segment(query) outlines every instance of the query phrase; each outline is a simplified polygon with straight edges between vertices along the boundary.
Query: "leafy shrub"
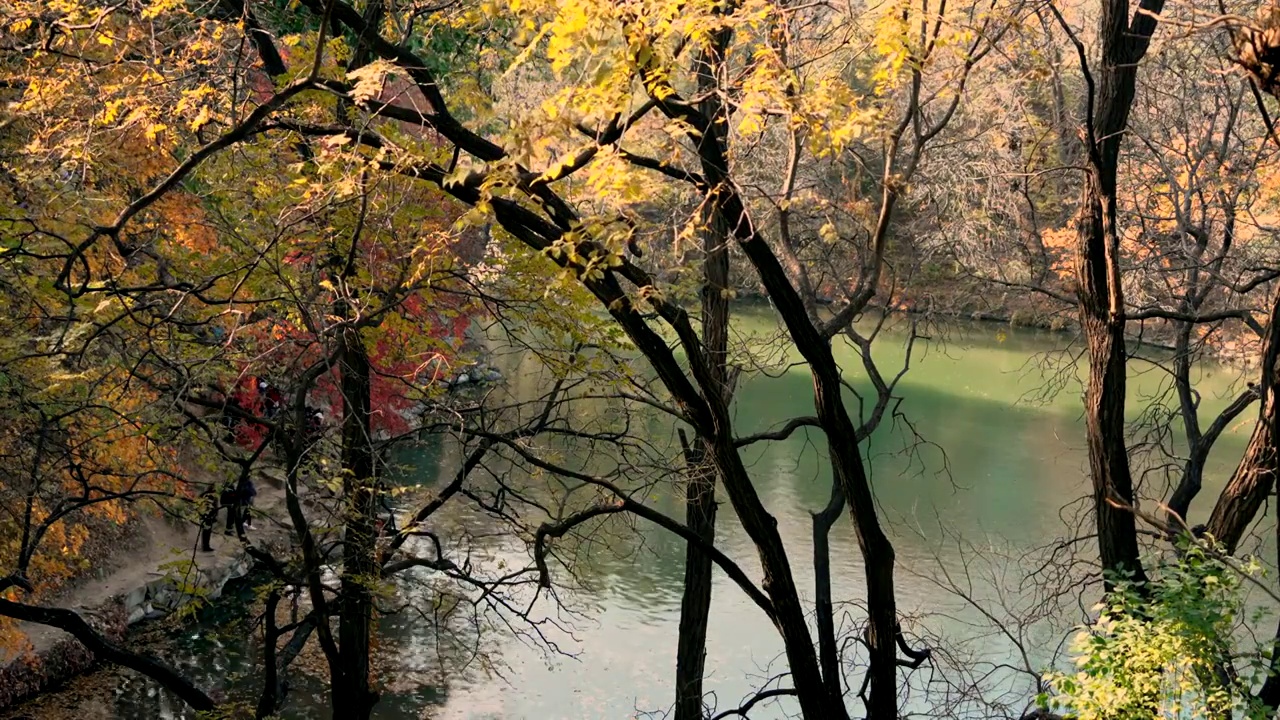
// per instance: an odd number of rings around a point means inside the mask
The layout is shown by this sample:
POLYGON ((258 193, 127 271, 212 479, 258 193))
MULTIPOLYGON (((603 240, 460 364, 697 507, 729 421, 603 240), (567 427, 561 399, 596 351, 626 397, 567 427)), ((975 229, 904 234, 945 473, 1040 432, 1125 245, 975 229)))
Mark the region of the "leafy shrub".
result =
POLYGON ((1077 669, 1072 673, 1052 672, 1046 678, 1056 692, 1039 697, 1041 706, 1080 720, 1135 720, 1233 717, 1264 718, 1266 714, 1249 692, 1268 673, 1270 650, 1236 656, 1234 632, 1244 610, 1243 575, 1259 573, 1256 564, 1240 569, 1229 567, 1204 546, 1188 541, 1175 561, 1164 565, 1143 589, 1120 577, 1106 600, 1095 608, 1100 615, 1093 624, 1082 628, 1070 644, 1077 669))

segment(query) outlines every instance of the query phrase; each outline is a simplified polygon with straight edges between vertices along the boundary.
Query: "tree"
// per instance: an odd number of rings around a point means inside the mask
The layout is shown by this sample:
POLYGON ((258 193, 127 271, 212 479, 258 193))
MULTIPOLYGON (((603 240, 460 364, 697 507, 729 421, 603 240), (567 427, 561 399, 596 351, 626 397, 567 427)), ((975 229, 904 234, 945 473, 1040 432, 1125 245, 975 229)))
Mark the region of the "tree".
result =
POLYGON ((1091 70, 1085 64, 1083 45, 1075 39, 1088 85, 1088 105, 1085 118, 1086 176, 1076 227, 1075 269, 1082 328, 1089 350, 1089 376, 1085 394, 1086 420, 1096 522, 1103 570, 1114 575, 1133 578, 1140 586, 1144 580, 1133 514, 1126 506, 1135 502, 1126 442, 1124 410, 1126 374, 1125 349, 1126 305, 1120 274, 1120 232, 1117 215, 1117 178, 1120 149, 1135 94, 1138 64, 1148 49, 1162 1, 1144 2, 1130 18, 1128 2, 1104 2, 1098 19, 1101 62, 1091 70))
MULTIPOLYGON (((1126 3, 1104 5, 1098 19, 1101 62, 1090 65, 1078 34, 1056 8, 1055 19, 1077 51, 1084 80, 1086 174, 1076 227, 1075 287, 1056 285, 1050 276, 1022 281, 1044 295, 1062 301, 1068 289, 1076 291, 1090 357, 1085 399, 1093 494, 1093 515, 1106 582, 1129 600, 1107 610, 1103 622, 1140 625, 1160 600, 1144 604, 1147 571, 1139 559, 1138 516, 1173 540, 1191 532, 1217 538, 1227 552, 1235 552, 1271 486, 1274 439, 1270 394, 1275 327, 1270 228, 1265 218, 1270 201, 1265 180, 1273 148, 1270 118, 1254 81, 1267 73, 1250 64, 1261 46, 1202 35, 1177 39, 1189 45, 1146 56, 1158 20, 1195 23, 1147 2, 1131 13, 1126 3), (1206 423, 1190 368, 1215 343, 1247 343, 1262 361, 1252 384, 1206 423), (1205 460, 1228 425, 1261 397, 1252 437, 1235 473, 1217 499, 1207 527, 1190 528, 1186 519, 1201 488, 1205 460), (1149 360, 1170 378, 1168 408, 1159 400, 1142 409, 1139 423, 1126 428, 1124 379, 1129 359, 1149 360), (1145 474, 1170 476, 1166 524, 1143 514, 1130 463, 1145 461, 1145 474), (1169 341, 1172 359, 1126 344, 1126 333, 1169 341), (1241 83, 1230 64, 1242 61, 1254 79, 1241 83), (1180 421, 1185 450, 1173 448, 1174 421, 1180 421), (1176 98, 1177 113, 1170 113, 1169 97, 1176 98), (1117 179, 1125 174, 1130 190, 1117 179)), ((1217 647, 1205 657, 1214 674, 1230 673, 1231 656, 1217 647)), ((1255 699, 1274 707, 1274 683, 1267 682, 1255 699)), ((1153 696, 1139 702, 1139 715, 1155 713, 1153 696)))
MULTIPOLYGON (((784 638, 796 695, 806 717, 831 717, 845 713, 832 624, 820 623, 823 662, 819 665, 785 548, 740 456, 740 447, 814 425, 826 433, 836 481, 830 509, 848 505, 868 572, 867 673, 862 698, 870 717, 895 717, 899 667, 928 657, 913 651, 902 661, 893 580, 893 548, 883 531, 858 445, 891 399, 893 384, 879 379, 874 409, 858 423, 847 406, 830 342, 848 332, 871 369, 870 340, 850 328, 893 279, 885 270, 896 207, 927 146, 954 116, 968 75, 1002 32, 1001 12, 979 13, 977 6, 937 11, 908 4, 861 14, 853 8, 791 7, 766 3, 681 8, 660 3, 641 12, 607 3, 531 4, 518 9, 472 8, 431 18, 440 28, 510 16, 511 25, 539 28, 548 45, 531 44, 514 60, 558 74, 563 86, 543 108, 566 107, 567 113, 527 113, 529 126, 543 125, 533 146, 504 146, 469 129, 454 112, 428 61, 379 32, 376 3, 362 12, 347 3, 303 3, 320 27, 306 37, 316 62, 296 64, 270 96, 256 100, 235 98, 217 139, 192 143, 185 159, 108 221, 83 233, 56 257, 64 266, 55 283, 88 296, 101 272, 76 270, 103 249, 159 270, 159 292, 190 291, 167 280, 187 272, 127 235, 129 224, 142 225, 161 201, 230 151, 254 152, 276 136, 318 154, 316 198, 367 198, 353 168, 426 183, 475 208, 474 219, 491 219, 515 242, 563 267, 565 284, 586 290, 658 376, 680 421, 693 431, 691 455, 715 467, 730 502, 757 548, 766 581, 757 589, 708 547, 703 547, 757 602, 784 638), (713 245, 724 232, 764 288, 814 376, 816 413, 765 436, 741 439, 733 432, 720 318, 727 293, 724 251, 713 245), (696 200, 711 245, 702 340, 687 313, 636 259, 629 211, 640 170, 696 200), (855 163, 863 148, 879 154, 876 173, 857 175, 872 200, 867 204, 860 188, 815 229, 792 226, 805 202, 796 191, 797 168, 806 154, 830 169, 855 163), (780 133, 790 140, 783 186, 778 193, 749 196, 746 142, 780 133), (835 261, 826 277, 841 297, 831 318, 818 316, 818 291, 805 263, 818 252, 835 261), (342 79, 324 51, 327 36, 344 34, 379 61, 349 64, 342 79), (685 98, 698 79, 729 98, 735 125, 723 134, 716 103, 685 98), (419 103, 387 103, 380 94, 386 77, 400 75, 412 82, 419 103), (404 123, 424 127, 452 152, 400 140, 404 123), (852 39, 874 42, 879 56, 858 67, 852 39), (670 158, 662 163, 622 147, 633 138, 670 158), (337 96, 348 117, 335 123, 317 100, 337 96), (593 67, 593 83, 568 83, 566 70, 593 67), (568 200, 580 197, 604 211, 584 217, 568 200), (689 46, 701 59, 690 69, 680 58, 689 46), (663 333, 675 333, 682 357, 677 357, 663 333), (826 254, 814 236, 845 251, 826 254)), ((401 285, 360 312, 348 284, 357 265, 350 261, 330 279, 323 302, 310 292, 296 295, 327 313, 323 329, 307 328, 318 347, 297 388, 292 432, 300 434, 309 384, 336 365, 342 386, 344 497, 356 501, 344 521, 349 543, 338 643, 328 636, 327 601, 317 579, 323 556, 297 500, 300 447, 285 441, 291 520, 303 550, 302 575, 315 608, 314 625, 336 681, 350 671, 356 714, 367 712, 360 660, 368 613, 361 577, 369 574, 370 453, 364 447, 371 432, 361 323, 391 312, 410 291, 401 285), (354 645, 355 659, 338 659, 354 645)), ((622 511, 650 518, 700 546, 707 534, 654 515, 625 497, 615 497, 539 530, 543 542, 595 517, 622 511)), ((122 95, 118 106, 147 141, 173 137, 160 104, 122 95)), ((117 39, 94 27, 70 34, 111 48, 117 39)), ((139 14, 121 10, 108 17, 128 37, 139 14)), ((597 478, 557 466, 554 471, 619 495, 597 478)), ((276 276, 316 277, 317 268, 276 266, 276 276)), ((333 238, 326 227, 314 240, 322 246, 333 238)), ((817 532, 828 530, 834 513, 827 511, 817 532)), ((226 31, 209 30, 209 43, 224 39, 226 31)), ((248 420, 272 429, 268 417, 248 420)), ((693 628, 686 647, 700 645, 693 628)), ((825 214, 819 202, 809 216, 825 214)))
MULTIPOLYGON (((299 624, 268 629, 269 671, 257 713, 270 716, 282 700, 285 669, 312 633, 320 638, 336 685, 335 710, 352 716, 367 715, 373 703, 368 664, 373 603, 387 561, 410 567, 404 554, 384 558, 373 531, 381 495, 378 433, 402 434, 409 426, 403 412, 434 392, 425 386, 457 352, 447 344, 468 314, 465 295, 427 299, 457 273, 451 243, 433 223, 446 216, 438 206, 419 201, 406 213, 402 188, 353 182, 336 156, 304 141, 290 150, 245 144, 235 159, 216 152, 252 135, 267 112, 236 116, 261 97, 259 72, 231 66, 224 26, 177 6, 66 7, 46 18, 37 2, 7 9, 4 23, 21 43, 5 50, 18 110, 6 165, 4 259, 14 325, 5 354, 15 421, 30 416, 36 439, 26 470, 31 479, 6 478, 5 495, 13 493, 14 547, 6 549, 4 616, 65 628, 101 656, 152 674, 198 710, 212 709, 212 699, 164 664, 114 645, 73 612, 32 605, 66 573, 48 564, 50 542, 73 556, 95 512, 117 520, 136 499, 153 497, 179 512, 203 489, 190 480, 202 464, 246 478, 275 444, 287 466, 290 519, 304 555, 296 565, 246 541, 248 551, 272 571, 271 609, 289 586, 309 588, 312 611, 299 624), (325 468, 311 403, 343 416, 335 470, 325 468), (338 478, 350 507, 306 507, 299 497, 303 475, 312 492, 338 478), (318 578, 334 556, 344 557, 340 598, 328 597, 318 578), (256 379, 266 376, 289 394, 266 402, 257 395, 256 379), (64 235, 88 227, 95 238, 80 248, 66 248, 64 235), (159 37, 176 48, 176 55, 151 57, 147 44, 159 37), (224 429, 209 413, 221 413, 245 447, 224 441, 224 429), (125 206, 107 231, 95 225, 116 202, 125 206), (56 382, 66 387, 62 398, 35 391, 31 387, 56 382), (251 394, 230 402, 246 375, 255 379, 251 394), (312 513, 335 512, 341 522, 315 524, 312 513), (232 129, 211 143, 202 139, 211 127, 232 129), (129 67, 156 60, 155 68, 139 77, 129 67), (248 189, 231 169, 257 173, 248 189), (87 79, 89 96, 62 91, 87 79), (172 84, 160 72, 184 73, 199 69, 172 84), (338 618, 338 643, 330 635, 330 616, 338 618), (110 247, 91 247, 109 235, 110 247), (177 116, 181 128, 160 121, 177 116), (334 542, 335 526, 347 542, 334 542)), ((389 543, 392 556, 407 535, 389 543)))
MULTIPOLYGON (((388 576, 419 565, 486 588, 563 579, 574 563, 556 550, 626 516, 655 523, 687 544, 675 687, 677 718, 703 714, 702 674, 713 567, 720 567, 758 606, 783 639, 794 687, 766 689, 758 698, 794 694, 805 717, 845 717, 850 695, 874 718, 897 716, 901 671, 930 659, 907 644, 896 605, 893 548, 877 510, 861 444, 894 407, 897 378, 874 362, 880 308, 922 308, 946 258, 1004 289, 1033 289, 1050 312, 1074 306, 1088 351, 1085 411, 1098 556, 1117 612, 1160 601, 1160 579, 1148 579, 1136 514, 1144 499, 1168 498, 1164 536, 1183 535, 1217 438, 1258 399, 1253 438, 1206 528, 1233 553, 1274 486, 1277 428, 1273 363, 1280 323, 1267 221, 1270 122, 1260 93, 1273 91, 1265 22, 1224 39, 1179 38, 1176 51, 1154 46, 1159 21, 1192 22, 1157 1, 1101 5, 1095 59, 1072 8, 904 3, 870 9, 850 4, 547 2, 463 4, 423 11, 372 3, 303 1, 300 8, 223 7, 209 19, 172 5, 70 6, 51 18, 35 3, 4 12, 17 44, 4 50, 16 106, 4 198, 7 274, 36 279, 12 286, 17 356, 62 331, 62 342, 15 359, 12 415, 33 430, 5 449, 27 468, 83 468, 76 431, 101 445, 126 435, 144 457, 125 472, 91 453, 99 473, 175 503, 195 493, 148 443, 198 445, 204 460, 244 471, 283 457, 299 558, 268 558, 276 603, 289 587, 305 588, 314 611, 301 625, 269 632, 317 637, 328 661, 336 713, 364 717, 377 699, 369 664, 374 619, 388 576), (791 567, 801 560, 786 548, 742 458, 743 447, 784 438, 803 427, 822 431, 835 476, 828 506, 814 511, 816 642, 791 567), (765 293, 813 378, 815 413, 748 437, 734 427, 733 387, 767 362, 732 340, 730 301, 739 290, 765 293), (443 400, 431 382, 459 353, 452 341, 480 307, 553 372, 552 390, 522 407, 443 400), (414 429, 407 416, 422 404, 451 416, 428 427, 455 434, 466 451, 453 481, 410 513, 412 522, 379 539, 389 441, 414 429), (480 578, 450 561, 430 519, 448 501, 466 501, 530 543, 530 564, 517 579, 480 578), (843 655, 832 617, 829 532, 847 508, 865 561, 868 608, 856 655, 843 655), (1201 407, 1193 366, 1227 342, 1261 347, 1257 382, 1210 418, 1201 407), (759 587, 715 546, 716 499, 725 498, 753 541, 765 579, 759 587), (678 453, 640 447, 628 425, 648 411, 673 420, 686 440, 678 453), (1135 412, 1126 392, 1128 367, 1150 360, 1168 374, 1167 392, 1135 412), (557 479, 552 502, 484 471, 489 461, 557 479), (658 513, 639 491, 677 474, 684 519, 658 513), (248 377, 272 379, 287 399, 279 411, 251 396, 227 402, 248 377), (441 59, 474 42, 481 81, 442 72, 441 59), (72 379, 67 397, 41 398, 32 388, 95 362, 110 370, 72 379), (1016 120, 963 104, 1013 96, 1022 112, 1016 120), (483 267, 459 247, 464 229, 487 235, 483 267), (308 405, 326 407, 341 426, 308 433, 308 405), (856 346, 863 368, 839 368, 832 343, 856 346), (594 401, 608 403, 617 425, 574 414, 594 401), (219 413, 246 430, 238 447, 210 419, 219 413), (340 558, 340 590, 322 588, 320 572, 340 558), (984 67, 989 50, 1014 35, 1009 56, 984 67), (1167 339, 1172 356, 1155 355, 1134 339, 1167 339), (1072 104, 1083 105, 1082 144, 1073 143, 1072 104), (865 407, 851 380, 858 373, 872 385, 865 407), (1055 66, 1075 52, 1079 78, 1055 66), (702 261, 695 269, 672 267, 690 251, 702 261), (959 141, 973 129, 1000 143, 959 141), (604 446, 623 459, 600 470, 604 446), (326 485, 340 500, 310 504, 326 485), (1243 62, 1253 85, 1225 71, 1243 62), (1028 48, 1056 35, 1043 56, 1028 48)), ((36 519, 79 490, 74 481, 5 482, 9 505, 36 519)), ((34 568, 43 556, 24 540, 13 555, 34 568)), ((273 678, 258 714, 282 701, 273 678)), ((37 573, 54 585, 61 571, 49 565, 37 573)))
MULTIPOLYGON (((453 116, 435 79, 406 48, 374 40, 371 45, 385 60, 397 62, 415 81, 432 109, 420 119, 487 167, 473 166, 450 175, 437 167, 418 172, 456 197, 490 211, 502 228, 531 249, 547 253, 592 293, 651 364, 671 395, 684 422, 693 427, 707 457, 717 466, 730 501, 761 554, 770 613, 786 643, 797 694, 807 716, 821 716, 838 710, 823 683, 790 573, 788 558, 737 452, 726 405, 706 363, 706 352, 682 308, 663 297, 651 277, 625 254, 625 236, 594 233, 549 186, 585 167, 609 167, 590 163, 599 153, 612 152, 626 130, 641 119, 622 120, 617 84, 583 89, 579 102, 611 101, 592 113, 602 123, 595 140, 546 173, 526 171, 521 158, 464 128, 453 116), (677 336, 690 368, 686 373, 637 305, 645 301, 677 336), (640 291, 635 298, 621 287, 623 279, 640 291), (516 198, 533 197, 539 207, 528 208, 516 198)), ((625 9, 587 6, 567 9, 530 7, 529 16, 551 22, 549 56, 552 70, 591 60, 578 54, 595 46, 575 39, 585 27, 605 27, 620 34, 599 61, 596 77, 630 82, 633 63, 639 66, 638 79, 649 98, 644 107, 657 110, 692 136, 699 172, 666 169, 683 181, 693 180, 704 200, 730 228, 739 249, 754 268, 815 376, 817 424, 826 430, 841 492, 847 497, 867 562, 871 593, 868 644, 871 650, 869 710, 873 717, 896 715, 897 622, 892 591, 892 549, 880 528, 856 442, 856 429, 840 395, 840 373, 830 353, 830 338, 864 309, 879 287, 881 265, 894 203, 901 190, 896 184, 897 141, 908 128, 914 128, 912 166, 926 142, 942 129, 920 119, 922 99, 909 100, 905 117, 891 133, 882 208, 864 270, 845 305, 830 323, 817 323, 732 181, 731 158, 722 142, 708 141, 715 133, 711 119, 679 94, 666 54, 679 38, 697 37, 696 22, 713 28, 722 22, 719 11, 686 14, 687 28, 649 27, 656 16, 638 16, 625 9), (581 23, 580 11, 594 21, 581 23)), ((870 116, 850 117, 847 125, 818 127, 810 140, 829 153, 870 116)), ((921 70, 905 70, 911 49, 895 47, 881 81, 889 86, 898 71, 912 78, 918 94, 921 70)), ((776 66, 764 62, 752 68, 744 87, 769 86, 764 78, 777 78, 776 66)), ((333 17, 359 34, 366 31, 355 10, 339 4, 333 17)), ((916 48, 925 57, 934 50, 940 30, 916 48)), ((824 111, 844 98, 818 95, 814 100, 824 111)), ((749 100, 765 107, 775 96, 766 92, 749 100)), ((962 79, 976 57, 953 68, 962 79)), ((831 117, 817 108, 807 108, 827 124, 831 117)), ((943 108, 941 123, 954 111, 943 108)), ((762 7, 766 21, 775 11, 762 7)))

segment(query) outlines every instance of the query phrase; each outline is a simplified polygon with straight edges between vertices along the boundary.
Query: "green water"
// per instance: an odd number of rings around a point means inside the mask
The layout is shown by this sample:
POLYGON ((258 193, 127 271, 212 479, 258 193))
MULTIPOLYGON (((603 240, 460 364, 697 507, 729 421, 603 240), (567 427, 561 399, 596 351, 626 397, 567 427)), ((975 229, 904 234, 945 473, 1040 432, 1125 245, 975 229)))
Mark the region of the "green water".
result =
MULTIPOLYGON (((1021 653, 992 627, 1001 623, 1001 603, 1029 613, 1023 577, 1036 560, 1022 555, 1070 534, 1087 490, 1078 375, 1053 369, 1075 352, 1069 336, 986 324, 956 324, 921 331, 931 338, 917 342, 911 369, 898 387, 898 411, 913 424, 889 417, 865 447, 883 519, 896 545, 899 611, 923 632, 943 634, 965 652, 913 676, 909 709, 930 712, 919 690, 945 691, 937 676, 949 668, 984 676, 996 690, 1004 690, 1014 717, 1033 692, 1029 679, 1001 666, 1019 666, 1021 653), (983 618, 937 582, 949 576, 993 609, 993 618, 983 618), (1047 398, 1042 390, 1056 379, 1062 387, 1047 398)), ((585 586, 562 595, 570 615, 543 601, 533 615, 560 619, 564 629, 546 629, 563 654, 556 654, 495 628, 480 642, 491 663, 474 662, 463 672, 439 666, 432 624, 405 614, 383 620, 384 640, 402 667, 377 715, 383 718, 489 719, 629 718, 670 708, 684 550, 681 542, 649 524, 614 532, 618 542, 580 548, 573 559, 585 586)), ((811 515, 827 502, 831 478, 820 433, 799 431, 786 441, 755 445, 745 453, 761 499, 776 517, 805 600, 812 598, 811 515)), ((766 678, 784 671, 779 638, 757 607, 717 571, 707 649, 707 689, 721 711, 734 706, 766 678)), ((762 430, 812 411, 811 380, 802 366, 773 377, 751 377, 740 384, 733 409, 740 435, 762 430)), ((832 573, 840 625, 856 624, 862 589, 861 561, 846 517, 832 531, 832 573)), ((1237 461, 1250 428, 1243 420, 1221 440, 1210 459, 1203 494, 1193 509, 1193 522, 1207 516, 1213 497, 1237 461)), ((755 553, 726 503, 721 505, 716 543, 752 576, 760 578, 755 553)), ((1208 419, 1237 389, 1237 373, 1206 365, 1198 370, 1203 414, 1208 419)), ((446 442, 406 454, 420 483, 453 473, 458 451, 446 442)), ((509 380, 503 392, 531 398, 547 383, 532 359, 499 354, 509 380)), ((1064 630, 1081 618, 1079 609, 1026 635, 1032 663, 1046 663, 1064 630)), ((1133 362, 1131 407, 1145 404, 1168 384, 1154 364, 1133 362)), ((767 308, 745 308, 734 326, 740 338, 771 338, 777 329, 767 308)), ((902 365, 906 327, 900 323, 876 341, 877 359, 890 374, 902 365)), ((525 564, 528 557, 524 545, 482 538, 479 562, 525 564)), ((158 713, 134 691, 116 699, 116 717, 177 717, 173 709, 158 713)), ((323 701, 303 683, 290 717, 325 717, 323 701)), ((840 346, 837 356, 854 387, 862 385, 861 363, 849 347, 840 346)), ((484 524, 464 511, 442 516, 444 526, 483 534, 484 524)), ((190 668, 207 667, 223 650, 176 648, 190 668)), ((656 417, 646 426, 655 445, 675 449, 674 429, 656 417)), ((1164 496, 1167 477, 1155 471, 1142 479, 1147 496, 1164 496)), ((683 516, 673 494, 656 492, 650 502, 671 515, 683 516)), ((784 703, 754 710, 752 718, 784 717, 794 707, 784 703)), ((218 686, 227 673, 208 673, 208 682, 218 686)), ((1078 548, 1085 559, 1095 552, 1087 541, 1078 548)))
MULTIPOLYGON (((966 658, 950 662, 988 680, 1005 691, 1016 712, 1034 692, 1029 680, 996 667, 1018 657, 1017 650, 959 598, 941 589, 936 581, 949 575, 999 612, 998 598, 1022 613, 1037 602, 1018 587, 1032 559, 1018 556, 1075 532, 1087 484, 1078 374, 1061 363, 1079 351, 1066 335, 983 324, 952 324, 920 331, 931 339, 916 342, 912 368, 898 387, 899 411, 912 425, 888 417, 866 446, 875 492, 898 554, 898 604, 903 615, 921 618, 923 631, 979 640, 965 644, 966 658)), ((563 638, 563 647, 577 659, 557 659, 518 644, 503 646, 504 678, 469 677, 455 681, 437 718, 622 718, 670 708, 684 546, 661 529, 639 523, 640 543, 620 539, 621 548, 596 548, 574 557, 591 582, 574 639, 563 638)), ((831 480, 821 434, 801 431, 785 441, 756 445, 745 453, 760 496, 777 520, 805 599, 812 598, 811 515, 826 503, 831 480)), ((735 706, 765 678, 785 670, 776 633, 738 588, 717 574, 707 652, 707 690, 715 693, 719 710, 735 706)), ((774 377, 756 376, 740 384, 733 410, 740 435, 756 432, 812 412, 812 381, 802 365, 774 377)), ((832 568, 836 600, 854 604, 862 598, 862 565, 847 520, 842 520, 832 535, 832 568)), ((1215 494, 1238 460, 1250 427, 1243 421, 1220 441, 1208 464, 1204 493, 1192 511, 1193 522, 1206 517, 1215 494)), ((1239 390, 1236 373, 1207 365, 1197 370, 1205 422, 1239 390)), ((716 543, 758 580, 754 549, 723 502, 716 543)), ((1131 406, 1145 405, 1167 388, 1167 377, 1154 363, 1136 361, 1130 385, 1131 406)), ((1028 632, 1032 663, 1047 662, 1063 633, 1082 616, 1078 612, 1028 632)), ((877 360, 888 374, 896 371, 905 356, 905 325, 901 323, 877 340, 877 360)), ((741 312, 734 328, 741 337, 771 338, 777 329, 766 308, 741 312)), ((837 357, 854 387, 865 385, 860 362, 851 347, 840 347, 837 357)), ((1141 478, 1147 496, 1164 497, 1169 477, 1154 470, 1141 478)), ((677 518, 683 515, 673 496, 659 492, 649 502, 677 518)), ((756 718, 783 717, 795 707, 783 704, 751 713, 756 718)), ((671 443, 670 428, 660 421, 650 428, 656 443, 671 443)), ((928 715, 930 706, 917 697, 907 706, 928 715)), ((526 369, 524 393, 538 386, 526 369)), ((920 687, 931 682, 924 672, 912 680, 920 687)), ((1165 352, 1143 350, 1159 363, 1165 352)), ((847 608, 850 623, 860 616, 856 608, 847 608)), ((1080 550, 1086 558, 1094 548, 1086 542, 1080 550)))

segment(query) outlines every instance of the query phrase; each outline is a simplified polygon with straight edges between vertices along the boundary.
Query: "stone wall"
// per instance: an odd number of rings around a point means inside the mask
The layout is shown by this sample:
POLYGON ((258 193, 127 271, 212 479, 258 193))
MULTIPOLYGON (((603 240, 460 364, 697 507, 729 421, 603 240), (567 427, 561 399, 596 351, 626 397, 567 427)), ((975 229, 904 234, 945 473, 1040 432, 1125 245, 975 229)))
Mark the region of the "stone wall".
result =
POLYGON ((197 599, 215 600, 221 596, 223 588, 231 580, 245 576, 252 568, 253 562, 246 553, 240 552, 225 558, 215 556, 212 563, 193 564, 190 571, 183 576, 175 574, 161 576, 136 588, 124 595, 121 601, 125 614, 127 627, 141 622, 163 618, 197 599))
MULTIPOLYGON (((162 618, 188 605, 197 599, 214 600, 220 597, 227 583, 249 573, 253 564, 247 553, 241 551, 230 555, 207 555, 183 572, 159 576, 105 602, 98 607, 79 611, 88 622, 113 642, 121 642, 129 628, 141 623, 162 618)), ((74 638, 64 635, 60 640, 27 653, 0 669, 0 708, 4 708, 54 687, 73 676, 91 669, 97 663, 93 654, 74 638)))

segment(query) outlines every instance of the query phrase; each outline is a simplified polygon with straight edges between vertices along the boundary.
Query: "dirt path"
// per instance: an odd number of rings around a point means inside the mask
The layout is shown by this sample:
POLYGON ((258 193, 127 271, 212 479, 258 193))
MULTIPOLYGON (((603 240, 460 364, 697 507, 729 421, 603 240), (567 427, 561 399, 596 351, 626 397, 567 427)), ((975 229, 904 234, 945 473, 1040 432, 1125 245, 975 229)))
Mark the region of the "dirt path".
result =
MULTIPOLYGON (((137 529, 121 543, 121 547, 102 563, 105 567, 100 568, 51 601, 50 605, 90 613, 113 599, 144 591, 148 584, 169 575, 181 584, 201 576, 217 576, 244 556, 244 547, 235 537, 222 534, 227 510, 221 510, 217 519, 212 540, 213 553, 199 550, 199 528, 194 524, 187 524, 154 514, 143 515, 137 522, 137 529)), ((284 500, 279 482, 268 475, 260 473, 254 478, 258 493, 254 507, 255 529, 248 532, 250 541, 284 537, 284 529, 272 526, 269 518, 281 516, 284 500)), ((40 656, 68 637, 67 633, 49 626, 23 622, 17 628, 27 636, 27 648, 0 648, 0 668, 26 655, 40 656)))
MULTIPOLYGON (((128 537, 125 544, 107 560, 109 568, 79 582, 70 590, 61 594, 52 605, 82 612, 91 611, 103 605, 112 598, 124 595, 166 574, 166 564, 193 560, 197 566, 207 566, 217 563, 225 563, 235 550, 232 543, 222 543, 215 547, 215 553, 196 553, 196 532, 183 532, 168 520, 155 516, 143 516, 137 523, 137 530, 128 537)), ((40 624, 21 622, 17 628, 26 635, 29 645, 27 652, 37 655, 47 651, 69 635, 61 630, 40 624)), ((11 652, 0 656, 0 662, 11 662, 17 655, 11 652)))

